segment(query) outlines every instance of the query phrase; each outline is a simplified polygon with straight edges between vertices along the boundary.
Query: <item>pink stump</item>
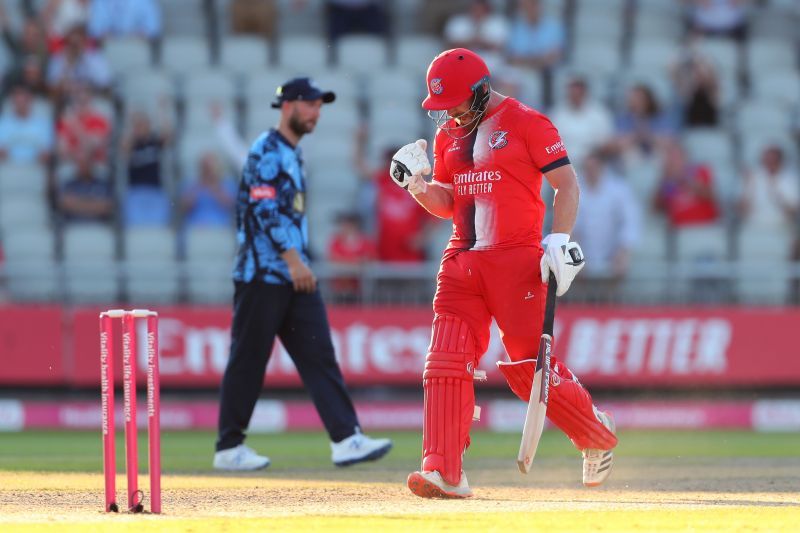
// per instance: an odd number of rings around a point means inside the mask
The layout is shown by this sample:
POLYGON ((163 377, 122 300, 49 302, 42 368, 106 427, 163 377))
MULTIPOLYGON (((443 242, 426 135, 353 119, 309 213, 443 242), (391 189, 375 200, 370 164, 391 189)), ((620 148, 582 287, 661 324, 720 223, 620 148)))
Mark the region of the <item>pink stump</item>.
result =
POLYGON ((103 454, 103 464, 105 480, 105 512, 118 512, 118 507, 116 500, 115 415, 114 410, 114 379, 113 362, 114 356, 113 349, 112 318, 103 312, 100 316, 100 346, 101 368, 101 402, 102 424, 103 454))
POLYGON ((136 383, 136 337, 135 318, 133 313, 127 312, 122 317, 123 369, 123 392, 124 408, 127 472, 128 509, 133 512, 138 512, 142 510, 138 487, 138 457, 137 444, 136 383))
POLYGON ((161 513, 161 474, 160 451, 160 382, 158 336, 158 317, 154 312, 147 316, 147 404, 148 416, 149 462, 151 512, 156 514, 161 513))

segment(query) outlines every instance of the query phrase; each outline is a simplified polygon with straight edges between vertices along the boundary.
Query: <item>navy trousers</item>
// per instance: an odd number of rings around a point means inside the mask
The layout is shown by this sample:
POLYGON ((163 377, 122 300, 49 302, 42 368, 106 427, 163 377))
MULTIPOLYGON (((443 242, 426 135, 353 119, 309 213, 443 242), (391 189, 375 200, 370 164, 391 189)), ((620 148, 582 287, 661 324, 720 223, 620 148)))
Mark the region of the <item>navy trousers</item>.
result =
POLYGON ((255 281, 250 283, 236 283, 234 301, 231 349, 221 388, 217 451, 232 448, 242 443, 262 387, 266 366, 277 334, 291 357, 332 441, 338 442, 352 435, 359 423, 335 356, 325 307, 318 290, 312 294, 295 292, 291 285, 270 284, 255 281))

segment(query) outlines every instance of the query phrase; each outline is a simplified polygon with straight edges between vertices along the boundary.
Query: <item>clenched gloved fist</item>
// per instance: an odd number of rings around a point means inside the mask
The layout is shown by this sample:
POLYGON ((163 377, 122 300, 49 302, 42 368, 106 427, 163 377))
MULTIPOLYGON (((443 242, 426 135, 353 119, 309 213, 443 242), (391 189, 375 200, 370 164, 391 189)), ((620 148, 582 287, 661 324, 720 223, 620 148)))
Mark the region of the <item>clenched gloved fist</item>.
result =
POLYGON ((566 293, 577 274, 585 265, 583 253, 579 245, 574 242, 569 242, 569 235, 561 233, 551 233, 541 242, 545 247, 545 252, 540 261, 541 278, 543 283, 547 283, 551 270, 554 274, 557 284, 556 296, 561 296, 566 293))
POLYGON ((407 190, 413 195, 424 193, 427 188, 427 183, 421 176, 431 174, 431 166, 426 151, 427 145, 427 141, 423 139, 419 139, 413 143, 408 144, 399 149, 394 155, 391 162, 390 173, 392 180, 399 186, 407 190))

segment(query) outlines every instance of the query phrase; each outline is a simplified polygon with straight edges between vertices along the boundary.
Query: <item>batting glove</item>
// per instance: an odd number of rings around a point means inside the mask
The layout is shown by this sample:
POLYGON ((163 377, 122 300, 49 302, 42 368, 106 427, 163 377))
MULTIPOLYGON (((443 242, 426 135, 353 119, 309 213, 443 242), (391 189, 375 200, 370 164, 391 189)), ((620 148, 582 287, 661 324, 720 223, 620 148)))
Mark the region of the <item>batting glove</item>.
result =
POLYGON ((566 293, 574 279, 585 264, 583 253, 579 245, 574 242, 569 242, 569 234, 553 233, 546 236, 542 243, 545 247, 545 252, 540 261, 541 278, 543 283, 547 283, 552 270, 557 283, 557 296, 561 296, 566 293))
POLYGON ((427 140, 420 139, 415 142, 405 145, 396 152, 392 159, 390 167, 390 174, 393 181, 399 186, 407 190, 414 195, 425 192, 427 188, 427 184, 422 176, 427 175, 431 173, 431 166, 426 152, 427 144, 427 140))

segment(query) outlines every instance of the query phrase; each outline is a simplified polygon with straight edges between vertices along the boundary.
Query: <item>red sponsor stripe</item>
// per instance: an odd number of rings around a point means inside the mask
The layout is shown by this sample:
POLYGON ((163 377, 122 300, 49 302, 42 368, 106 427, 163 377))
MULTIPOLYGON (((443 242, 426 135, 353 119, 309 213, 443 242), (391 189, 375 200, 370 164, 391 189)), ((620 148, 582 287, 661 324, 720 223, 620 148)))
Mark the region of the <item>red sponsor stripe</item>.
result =
MULTIPOLYGON (((800 310, 718 307, 714 308, 586 308, 563 306, 556 317, 553 352, 588 386, 622 387, 628 389, 670 388, 701 385, 707 388, 737 386, 800 385, 800 358, 793 347, 800 346, 800 310)), ((30 308, 18 305, 0 308, 0 353, 5 363, 0 370, 0 385, 60 385, 99 387, 98 308, 30 308)), ((389 307, 355 308, 331 308, 329 312, 333 340, 345 378, 350 385, 419 385, 430 338, 431 310, 426 307, 409 308, 389 307)), ((159 307, 160 320, 161 377, 163 387, 218 387, 228 359, 231 311, 227 306, 211 307, 159 307)), ((301 387, 294 365, 285 350, 277 343, 264 380, 273 386, 301 387)), ((496 328, 479 367, 487 372, 488 386, 506 388, 505 382, 495 367, 495 361, 508 359, 496 328)), ((145 383, 146 343, 142 333, 139 344, 137 376, 142 387, 145 383)), ((114 353, 121 354, 119 328, 116 324, 114 353)), ((121 361, 116 366, 117 384, 121 384, 121 361)))
POLYGON ((274 187, 267 185, 263 185, 259 186, 254 186, 250 188, 250 198, 253 200, 274 199, 276 196, 276 191, 274 187))

